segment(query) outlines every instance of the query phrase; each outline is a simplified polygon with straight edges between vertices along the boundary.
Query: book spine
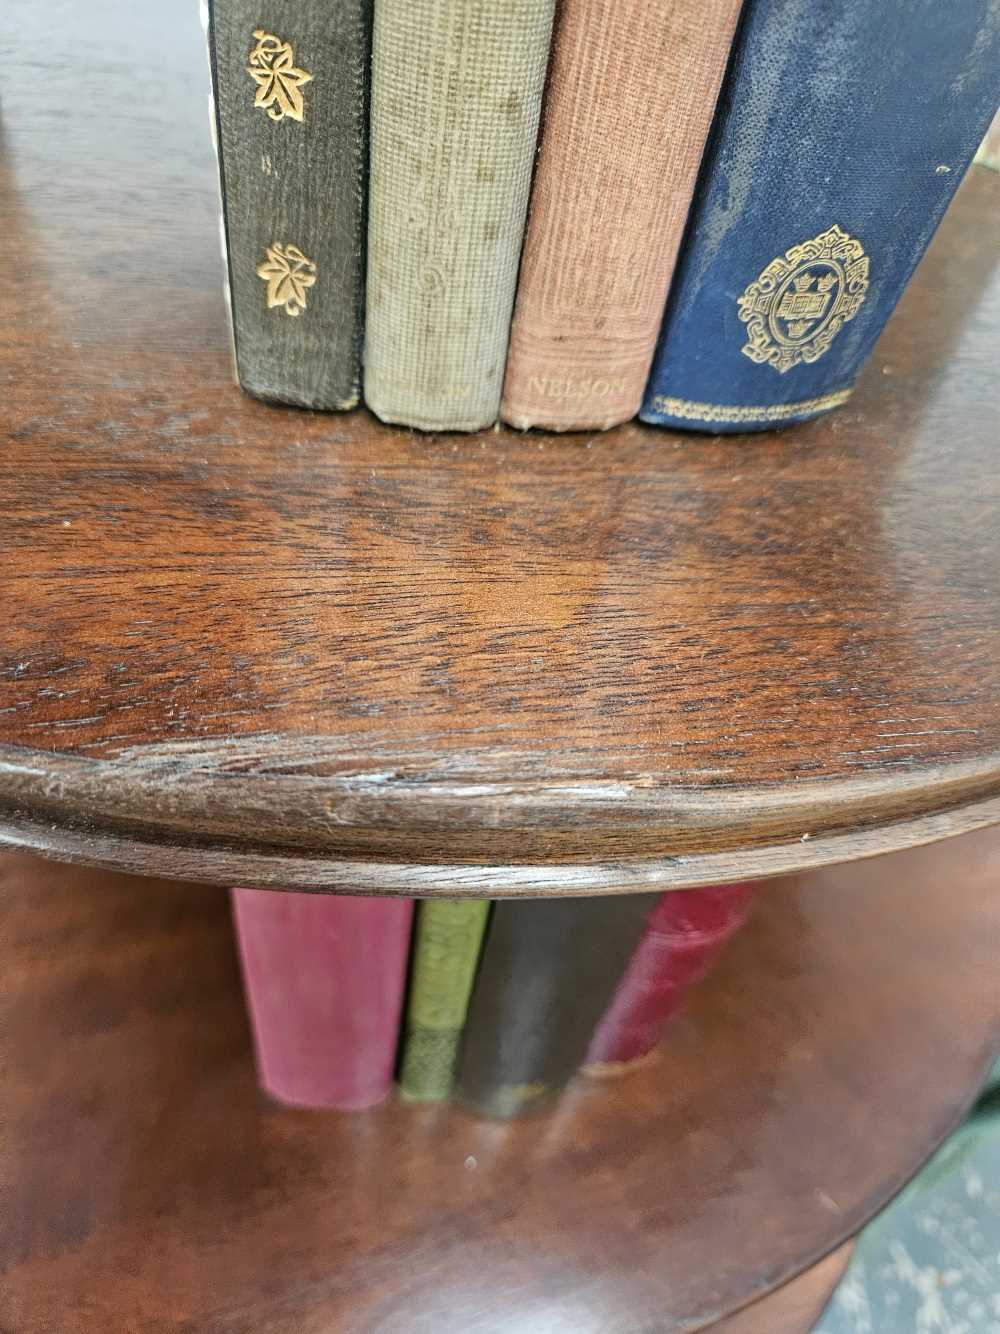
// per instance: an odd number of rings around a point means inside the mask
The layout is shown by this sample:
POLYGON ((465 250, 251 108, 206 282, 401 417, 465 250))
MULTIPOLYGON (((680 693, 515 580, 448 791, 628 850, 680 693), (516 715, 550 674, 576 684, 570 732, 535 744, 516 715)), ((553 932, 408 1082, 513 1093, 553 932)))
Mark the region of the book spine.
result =
POLYGON ((630 418, 638 412, 661 321, 666 294, 742 0, 563 0, 558 14, 539 151, 514 314, 501 413, 515 427, 542 426, 556 430, 603 429, 630 418))
POLYGON ((728 942, 746 921, 760 885, 756 882, 745 882, 665 893, 655 907, 611 1003, 594 1032, 586 1058, 585 1072, 599 1077, 618 1073, 645 1059, 660 1042, 665 1027, 682 1006, 692 986, 705 977, 728 942))
POLYGON ((564 1086, 583 1061, 593 1029, 608 1004, 642 932, 656 897, 644 894, 594 898, 496 902, 494 908, 462 1038, 456 1083, 458 1100, 486 1115, 506 1118, 541 1107, 564 1086))
POLYGON ((408 1101, 437 1101, 447 1098, 451 1090, 457 1053, 490 906, 489 901, 435 899, 419 904, 400 1076, 400 1092, 408 1101))
POLYGON ((375 0, 372 100, 372 151, 365 363, 365 401, 381 419, 426 429, 474 430, 492 423, 497 416, 552 21, 552 0, 375 0))
POLYGON ((412 901, 240 889, 232 890, 232 905, 261 1087, 277 1100, 290 1106, 358 1110, 378 1103, 391 1088, 404 987, 412 912, 412 901))
POLYGON ((208 0, 208 36, 237 374, 243 388, 254 395, 310 408, 347 409, 359 402, 364 285, 365 199, 367 164, 367 96, 372 0, 300 0, 292 7, 279 0, 208 0))
POLYGON ((944 213, 995 111, 1000 63, 1000 3, 996 0, 748 0, 722 94, 641 413, 645 421, 719 432, 760 430, 815 416, 843 404, 944 213))

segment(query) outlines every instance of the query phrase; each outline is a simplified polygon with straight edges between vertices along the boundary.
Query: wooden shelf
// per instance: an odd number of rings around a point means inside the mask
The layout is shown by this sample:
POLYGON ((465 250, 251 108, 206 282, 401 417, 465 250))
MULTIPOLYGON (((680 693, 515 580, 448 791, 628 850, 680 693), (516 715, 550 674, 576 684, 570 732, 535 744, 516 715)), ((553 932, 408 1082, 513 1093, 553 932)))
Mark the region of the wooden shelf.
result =
MULTIPOLYGON (((629 426, 603 436, 423 436, 382 426, 365 413, 329 418, 254 403, 231 385, 198 25, 151 1, 108 0, 100 13, 20 6, 19 56, 5 67, 0 196, 7 317, 0 333, 5 620, 0 659, 0 840, 68 860, 195 881, 405 894, 578 894, 673 887, 847 861, 1000 822, 1000 483, 995 355, 1000 313, 992 234, 1000 179, 974 170, 849 405, 834 416, 778 435, 723 440, 629 426)), ((778 883, 676 1027, 659 1061, 616 1085, 576 1083, 551 1115, 507 1126, 476 1121, 454 1109, 389 1106, 355 1117, 280 1110, 257 1097, 225 897, 218 888, 55 867, 20 852, 0 856, 12 1001, 2 1325, 24 1334, 243 1332, 484 1330, 707 1327, 832 1251, 893 1193, 960 1116, 996 1046, 997 834, 982 830, 954 843, 778 883)))
MULTIPOLYGON (((658 1062, 616 1083, 578 1081, 552 1113, 517 1123, 480 1122, 456 1109, 390 1104, 365 1114, 294 1112, 257 1096, 225 894, 216 889, 57 867, 19 853, 0 857, 6 974, 14 979, 6 1015, 4 1280, 0 1324, 21 1334, 182 1334, 313 1334, 334 1329, 359 1334, 596 1334, 694 1330, 779 1285, 855 1232, 905 1180, 961 1116, 997 1047, 996 960, 1000 951, 1000 831, 985 831, 944 845, 820 872, 767 888, 747 926, 671 1031, 658 1062)), ((780 1334, 786 1326, 769 1319, 748 1328, 780 1334)))
POLYGON ((44 10, 23 14, 25 60, 6 74, 0 207, 9 313, 0 341, 7 424, 0 464, 6 555, 0 734, 2 838, 64 858, 207 881, 393 893, 563 894, 648 889, 789 871, 926 841, 1000 820, 1000 481, 996 450, 1000 286, 992 275, 1000 178, 975 168, 848 407, 824 420, 774 435, 722 440, 629 426, 603 436, 423 436, 382 426, 367 415, 320 416, 253 403, 230 383, 213 164, 206 134, 196 26, 117 0, 113 24, 70 13, 54 34, 44 10))

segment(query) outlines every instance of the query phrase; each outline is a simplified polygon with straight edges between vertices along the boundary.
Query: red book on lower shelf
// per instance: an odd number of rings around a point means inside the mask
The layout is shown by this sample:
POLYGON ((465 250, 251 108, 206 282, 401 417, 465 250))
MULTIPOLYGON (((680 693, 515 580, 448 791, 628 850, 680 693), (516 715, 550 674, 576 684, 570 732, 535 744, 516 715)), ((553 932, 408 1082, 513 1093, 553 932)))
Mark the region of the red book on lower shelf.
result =
POLYGON ((746 920, 760 882, 742 882, 665 893, 652 911, 643 935, 629 963, 611 1003, 593 1034, 584 1069, 592 1075, 614 1074, 649 1055, 659 1043, 666 1025, 680 1008, 690 987, 707 974, 724 946, 746 920))
POLYGON ((408 900, 236 889, 232 891, 233 912, 261 1087, 274 1098, 292 1106, 356 1110, 377 1104, 391 1088, 405 982, 413 904, 408 900))

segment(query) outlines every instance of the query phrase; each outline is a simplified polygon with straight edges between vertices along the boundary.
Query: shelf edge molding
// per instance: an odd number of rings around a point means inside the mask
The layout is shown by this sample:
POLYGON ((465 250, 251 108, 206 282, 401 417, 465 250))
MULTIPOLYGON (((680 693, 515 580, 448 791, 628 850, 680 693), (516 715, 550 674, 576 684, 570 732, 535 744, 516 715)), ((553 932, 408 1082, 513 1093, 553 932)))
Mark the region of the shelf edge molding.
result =
POLYGON ((179 879, 335 893, 515 897, 651 892, 746 878, 765 878, 912 847, 1000 823, 1000 756, 898 774, 734 788, 683 785, 666 774, 640 774, 631 782, 596 782, 582 772, 543 777, 509 766, 448 778, 423 770, 407 756, 389 773, 316 752, 310 764, 272 755, 265 768, 145 765, 10 747, 0 749, 0 842, 66 861, 179 879))

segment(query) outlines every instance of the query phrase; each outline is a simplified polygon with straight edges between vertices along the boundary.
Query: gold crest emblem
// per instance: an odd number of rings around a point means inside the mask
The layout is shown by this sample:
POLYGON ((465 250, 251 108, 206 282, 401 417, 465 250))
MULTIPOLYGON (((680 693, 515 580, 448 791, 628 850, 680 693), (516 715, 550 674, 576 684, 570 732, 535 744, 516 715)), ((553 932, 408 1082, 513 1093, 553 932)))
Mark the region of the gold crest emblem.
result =
POLYGON ((747 341, 741 351, 757 364, 767 364, 783 374, 798 364, 814 362, 825 353, 841 328, 855 317, 864 300, 869 284, 869 260, 860 242, 835 225, 823 233, 786 251, 784 255, 774 259, 737 299, 740 319, 747 325, 747 341))

